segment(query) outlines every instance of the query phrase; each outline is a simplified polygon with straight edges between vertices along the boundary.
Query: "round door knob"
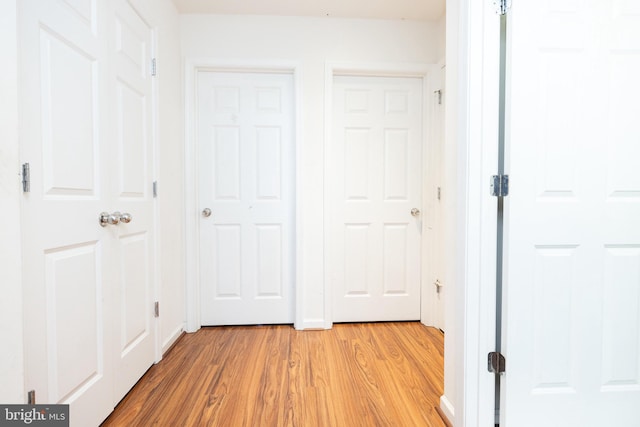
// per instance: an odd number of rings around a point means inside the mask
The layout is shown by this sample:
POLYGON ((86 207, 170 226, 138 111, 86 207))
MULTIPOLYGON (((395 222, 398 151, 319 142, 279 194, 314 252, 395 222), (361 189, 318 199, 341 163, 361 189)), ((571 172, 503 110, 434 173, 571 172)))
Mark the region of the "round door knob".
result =
POLYGON ((113 225, 117 225, 119 221, 119 214, 117 217, 114 212, 114 214, 110 214, 107 212, 102 212, 99 217, 99 222, 102 227, 105 227, 110 224, 113 225))
POLYGON ((125 212, 120 215, 120 222, 125 223, 130 223, 132 219, 132 215, 128 213, 125 212))
POLYGON ((202 212, 203 217, 210 217, 212 213, 211 209, 209 208, 205 208, 202 212))
POLYGON ((411 215, 415 217, 418 217, 420 214, 420 210, 416 208, 412 208, 414 209, 411 209, 411 215))

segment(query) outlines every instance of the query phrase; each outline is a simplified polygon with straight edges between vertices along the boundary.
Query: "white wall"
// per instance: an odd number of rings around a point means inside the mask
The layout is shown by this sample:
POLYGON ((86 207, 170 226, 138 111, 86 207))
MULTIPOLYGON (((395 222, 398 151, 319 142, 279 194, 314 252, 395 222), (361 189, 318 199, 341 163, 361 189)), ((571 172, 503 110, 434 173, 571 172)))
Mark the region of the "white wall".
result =
POLYGON ((131 0, 132 4, 149 22, 152 27, 156 29, 157 43, 157 86, 158 104, 156 129, 157 133, 158 151, 156 157, 156 179, 158 183, 158 251, 157 256, 159 289, 158 300, 160 304, 160 343, 162 353, 167 350, 184 329, 185 317, 184 219, 184 210, 182 201, 184 200, 184 139, 183 122, 184 112, 182 88, 179 23, 177 10, 170 0, 131 0))
POLYGON ((324 169, 323 163, 325 62, 347 62, 351 64, 368 64, 372 63, 395 64, 409 63, 418 64, 437 63, 439 32, 443 28, 436 23, 424 23, 404 21, 358 20, 323 18, 196 15, 183 15, 181 21, 182 53, 186 59, 207 59, 243 62, 252 61, 297 61, 301 73, 302 125, 301 192, 301 215, 303 240, 302 249, 302 285, 303 303, 300 327, 317 327, 325 323, 323 253, 324 233, 323 225, 324 169))
POLYGON ((1 0, 0 5, 0 79, 0 305, 0 340, 1 344, 0 359, 0 402, 7 404, 12 403, 24 403, 26 399, 24 388, 23 335, 20 234, 20 196, 21 186, 18 143, 17 76, 16 2, 12 0, 1 0))

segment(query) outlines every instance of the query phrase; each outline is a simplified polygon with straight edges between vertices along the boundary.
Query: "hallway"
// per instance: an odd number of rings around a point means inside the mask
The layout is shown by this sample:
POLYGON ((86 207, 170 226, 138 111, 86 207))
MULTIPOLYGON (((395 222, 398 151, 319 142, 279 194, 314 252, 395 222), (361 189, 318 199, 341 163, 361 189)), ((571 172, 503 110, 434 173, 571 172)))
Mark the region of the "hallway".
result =
POLYGON ((103 426, 292 426, 365 426, 384 425, 445 427, 435 409, 443 390, 443 336, 441 332, 416 322, 395 323, 337 324, 330 331, 296 331, 288 325, 202 328, 197 333, 184 335, 160 363, 152 367, 116 408, 103 426))

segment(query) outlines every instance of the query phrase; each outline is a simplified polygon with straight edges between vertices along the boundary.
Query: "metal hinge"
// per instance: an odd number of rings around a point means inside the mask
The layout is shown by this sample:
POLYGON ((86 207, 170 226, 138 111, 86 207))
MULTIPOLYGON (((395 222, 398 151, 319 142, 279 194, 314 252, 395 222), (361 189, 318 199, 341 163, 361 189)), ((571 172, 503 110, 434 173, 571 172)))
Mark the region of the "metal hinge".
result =
POLYGON ((157 74, 157 63, 156 58, 152 58, 151 61, 151 76, 156 76, 157 74))
POLYGON ((154 198, 157 198, 158 194, 158 185, 157 181, 154 181, 152 184, 152 193, 154 198))
POLYGON ((511 7, 511 0, 493 0, 493 3, 497 14, 502 15, 506 15, 506 14, 509 10, 511 7))
POLYGON ((30 167, 29 163, 24 163, 22 166, 22 182, 23 192, 28 193, 26 192, 30 192, 30 167))
POLYGON ((492 373, 500 374, 505 372, 506 361, 504 356, 498 352, 489 352, 488 355, 488 371, 492 373))
POLYGON ((157 300, 154 304, 154 317, 159 317, 159 303, 157 300))
POLYGON ((509 175, 493 175, 491 179, 491 195, 498 197, 504 197, 508 196, 509 192, 509 175))

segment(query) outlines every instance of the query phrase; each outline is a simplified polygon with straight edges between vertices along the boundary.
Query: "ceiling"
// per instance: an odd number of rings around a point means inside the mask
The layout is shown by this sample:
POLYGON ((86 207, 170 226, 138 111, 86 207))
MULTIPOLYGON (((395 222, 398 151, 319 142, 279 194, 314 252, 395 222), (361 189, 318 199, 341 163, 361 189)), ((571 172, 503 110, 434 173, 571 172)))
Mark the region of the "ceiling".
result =
POLYGON ((425 21, 432 21, 437 20, 444 15, 445 7, 445 0, 172 0, 181 14, 222 14, 245 15, 264 15, 330 17, 349 18, 425 21))

